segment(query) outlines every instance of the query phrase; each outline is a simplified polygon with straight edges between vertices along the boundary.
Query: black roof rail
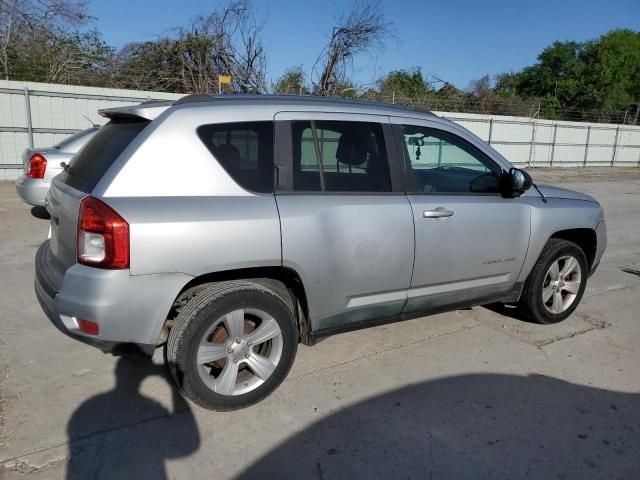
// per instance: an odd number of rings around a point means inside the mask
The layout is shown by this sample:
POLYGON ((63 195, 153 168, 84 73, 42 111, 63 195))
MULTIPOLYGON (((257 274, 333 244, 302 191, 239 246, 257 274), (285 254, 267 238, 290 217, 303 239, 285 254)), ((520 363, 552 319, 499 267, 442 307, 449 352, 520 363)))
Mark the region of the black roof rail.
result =
POLYGON ((333 97, 325 97, 309 95, 296 95, 241 93, 233 94, 193 94, 185 96, 172 103, 176 105, 216 102, 224 102, 242 99, 248 101, 253 100, 278 102, 279 101, 286 102, 289 104, 297 102, 306 103, 323 103, 337 105, 366 106, 391 109, 401 112, 415 112, 434 116, 434 114, 428 110, 410 105, 389 104, 385 102, 380 102, 371 100, 357 99, 352 99, 333 97))
POLYGON ((207 94, 191 94, 183 97, 174 102, 174 105, 208 102, 212 101, 215 98, 211 95, 207 94))

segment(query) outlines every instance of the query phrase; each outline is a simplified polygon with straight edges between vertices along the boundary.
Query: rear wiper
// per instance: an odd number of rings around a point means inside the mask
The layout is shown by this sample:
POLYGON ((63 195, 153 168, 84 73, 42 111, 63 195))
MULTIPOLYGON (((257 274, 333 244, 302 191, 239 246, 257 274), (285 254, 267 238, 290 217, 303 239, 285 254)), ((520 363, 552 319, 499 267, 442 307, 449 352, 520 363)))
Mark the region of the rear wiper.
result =
POLYGON ((75 172, 71 166, 65 162, 61 162, 60 165, 64 170, 72 175, 77 176, 77 172, 75 172))

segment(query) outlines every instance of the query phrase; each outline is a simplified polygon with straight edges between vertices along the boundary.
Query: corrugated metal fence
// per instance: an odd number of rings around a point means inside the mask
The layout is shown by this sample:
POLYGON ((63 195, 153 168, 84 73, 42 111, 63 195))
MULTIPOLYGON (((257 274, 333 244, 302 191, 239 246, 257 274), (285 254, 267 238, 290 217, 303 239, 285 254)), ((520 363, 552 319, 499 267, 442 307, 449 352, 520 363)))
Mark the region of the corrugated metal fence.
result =
POLYGON ((20 154, 26 148, 32 146, 51 146, 73 133, 90 127, 92 123, 104 124, 105 120, 96 113, 100 109, 135 104, 149 100, 177 99, 183 95, 158 92, 100 88, 0 80, 0 180, 13 180, 21 173, 20 154))
POLYGON ((464 126, 489 143, 514 164, 527 167, 572 166, 627 166, 640 167, 640 126, 543 120, 501 116, 439 112, 439 114, 464 126))
MULTIPOLYGON (((157 92, 71 86, 28 82, 0 81, 0 180, 13 180, 21 173, 20 153, 29 146, 49 146, 58 142, 68 135, 88 127, 93 123, 103 124, 105 120, 97 115, 98 109, 134 104, 151 99, 177 99, 182 95, 157 92)), ((640 127, 635 126, 543 120, 514 117, 442 112, 435 112, 464 126, 492 145, 515 165, 534 167, 547 166, 640 166, 640 127)))

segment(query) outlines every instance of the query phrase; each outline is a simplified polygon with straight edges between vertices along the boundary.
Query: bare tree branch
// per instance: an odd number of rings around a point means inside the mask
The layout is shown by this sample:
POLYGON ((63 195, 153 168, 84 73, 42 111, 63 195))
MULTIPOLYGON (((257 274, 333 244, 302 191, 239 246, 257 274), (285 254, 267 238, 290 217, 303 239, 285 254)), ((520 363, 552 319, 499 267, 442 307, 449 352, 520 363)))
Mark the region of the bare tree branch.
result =
POLYGON ((233 0, 211 14, 197 17, 189 27, 178 29, 177 43, 183 67, 183 86, 185 90, 200 93, 210 92, 215 89, 220 75, 230 75, 232 79, 232 90, 238 92, 263 92, 266 88, 266 55, 260 39, 262 26, 254 20, 248 0, 233 0))
POLYGON ((369 52, 374 49, 382 47, 384 39, 390 35, 390 25, 385 18, 378 1, 370 2, 357 0, 349 13, 339 19, 327 43, 319 55, 314 65, 313 70, 318 78, 314 85, 315 94, 324 96, 339 93, 339 88, 345 85, 347 68, 353 65, 353 58, 358 55, 369 52))
POLYGON ((18 31, 39 32, 53 35, 61 33, 65 27, 82 25, 88 21, 87 6, 86 0, 0 0, 0 63, 5 79, 9 79, 10 73, 9 57, 11 50, 19 46, 18 31))

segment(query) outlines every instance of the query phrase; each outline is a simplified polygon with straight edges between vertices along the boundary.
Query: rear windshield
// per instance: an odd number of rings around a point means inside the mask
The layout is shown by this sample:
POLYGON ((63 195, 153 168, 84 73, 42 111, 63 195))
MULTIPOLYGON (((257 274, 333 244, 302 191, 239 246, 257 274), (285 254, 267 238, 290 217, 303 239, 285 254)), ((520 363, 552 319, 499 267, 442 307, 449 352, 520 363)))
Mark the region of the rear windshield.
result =
POLYGON ((87 145, 72 159, 69 166, 60 175, 60 179, 69 186, 89 194, 118 157, 140 132, 150 123, 146 120, 134 121, 117 121, 113 120, 100 129, 87 145))

